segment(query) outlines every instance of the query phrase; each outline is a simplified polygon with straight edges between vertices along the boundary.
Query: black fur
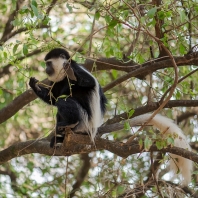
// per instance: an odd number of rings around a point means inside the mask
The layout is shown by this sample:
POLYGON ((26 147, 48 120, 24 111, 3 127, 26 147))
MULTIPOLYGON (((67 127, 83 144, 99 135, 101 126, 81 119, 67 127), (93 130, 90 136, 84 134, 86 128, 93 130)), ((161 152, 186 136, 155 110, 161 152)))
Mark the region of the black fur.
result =
MULTIPOLYGON (((50 145, 52 147, 56 146, 63 143, 64 137, 64 127, 72 125, 77 124, 74 128, 74 133, 79 127, 83 127, 85 116, 87 117, 90 122, 96 114, 99 113, 103 116, 106 110, 105 106, 107 102, 106 98, 103 93, 100 85, 96 86, 98 84, 98 83, 91 74, 83 69, 74 61, 70 60, 71 65, 70 65, 73 70, 75 76, 77 80, 69 80, 72 86, 72 90, 70 94, 70 87, 68 82, 68 78, 66 77, 60 81, 55 83, 51 81, 49 85, 53 85, 51 92, 53 94, 49 94, 50 89, 48 89, 36 84, 39 81, 32 77, 30 80, 29 84, 39 98, 50 105, 56 106, 58 110, 56 118, 57 119, 56 126, 56 135, 52 139, 50 145), (96 112, 92 111, 93 106, 91 106, 93 98, 93 92, 98 92, 100 98, 100 102, 96 104, 100 106, 100 112, 96 112), (65 94, 67 97, 62 98, 65 94), (97 86, 98 88, 96 91, 97 86)), ((45 61, 48 61, 49 59, 58 58, 62 55, 68 59, 70 58, 69 53, 63 49, 57 48, 50 51, 45 57, 45 61)), ((48 75, 52 75, 54 71, 53 63, 50 62, 46 62, 46 72, 48 75)), ((80 131, 83 132, 91 133, 91 131, 80 131)))

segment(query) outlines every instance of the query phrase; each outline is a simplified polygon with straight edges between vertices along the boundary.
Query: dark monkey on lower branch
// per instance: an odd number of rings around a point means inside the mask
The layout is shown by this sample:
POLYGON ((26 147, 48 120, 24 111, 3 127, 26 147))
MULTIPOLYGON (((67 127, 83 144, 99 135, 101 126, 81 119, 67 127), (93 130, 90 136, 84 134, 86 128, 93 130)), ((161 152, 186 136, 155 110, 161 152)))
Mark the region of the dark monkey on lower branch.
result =
MULTIPOLYGON (((61 48, 57 48, 50 51, 45 58, 47 75, 50 82, 50 86, 46 88, 41 85, 34 77, 30 78, 29 84, 39 98, 50 105, 56 106, 58 110, 56 117, 56 131, 55 136, 51 139, 50 146, 51 147, 61 146, 65 136, 65 127, 71 127, 73 132, 86 133, 90 135, 92 141, 94 141, 98 127, 102 124, 103 118, 106 108, 105 108, 107 101, 98 82, 92 74, 79 65, 73 60, 69 56, 68 52, 61 48)), ((191 147, 188 143, 186 138, 181 129, 169 119, 160 115, 156 115, 151 121, 147 123, 153 125, 159 129, 163 137, 166 138, 171 135, 174 139, 174 145, 191 151, 191 147)), ((171 170, 175 173, 180 172, 182 177, 181 179, 183 185, 187 185, 191 181, 192 161, 177 155, 169 154, 171 158, 170 163, 171 170)), ((146 114, 133 118, 135 124, 144 124, 151 116, 151 114, 146 114)))
POLYGON ((93 141, 96 135, 98 127, 102 124, 106 103, 107 101, 98 82, 92 74, 79 65, 73 60, 70 57, 68 52, 63 49, 59 48, 55 48, 48 53, 45 57, 46 67, 46 72, 50 81, 50 87, 48 88, 43 87, 38 84, 38 80, 33 77, 30 78, 29 84, 39 98, 50 105, 56 106, 58 110, 56 117, 56 134, 51 140, 50 147, 59 146, 63 143, 65 133, 65 127, 75 126, 71 131, 76 132, 88 133, 93 141))

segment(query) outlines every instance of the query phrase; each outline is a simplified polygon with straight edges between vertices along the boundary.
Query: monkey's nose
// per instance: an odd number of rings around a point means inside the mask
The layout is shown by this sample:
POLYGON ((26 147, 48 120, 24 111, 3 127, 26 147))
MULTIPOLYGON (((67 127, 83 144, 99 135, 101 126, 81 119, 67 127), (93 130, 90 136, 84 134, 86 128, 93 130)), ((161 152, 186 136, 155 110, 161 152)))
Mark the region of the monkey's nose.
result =
POLYGON ((46 61, 46 71, 45 69, 46 73, 46 74, 51 75, 55 72, 54 71, 52 61, 46 61))

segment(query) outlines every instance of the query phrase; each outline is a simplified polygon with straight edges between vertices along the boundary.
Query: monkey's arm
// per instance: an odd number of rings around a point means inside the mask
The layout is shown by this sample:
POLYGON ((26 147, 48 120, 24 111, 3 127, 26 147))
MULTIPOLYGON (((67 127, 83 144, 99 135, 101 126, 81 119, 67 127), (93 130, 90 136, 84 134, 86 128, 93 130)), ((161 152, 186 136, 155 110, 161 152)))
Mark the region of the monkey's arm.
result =
POLYGON ((49 89, 42 87, 37 84, 38 80, 36 78, 32 77, 31 76, 29 83, 30 86, 38 97, 48 104, 50 105, 54 105, 55 103, 55 99, 52 97, 50 97, 49 90, 49 89))
POLYGON ((82 87, 90 87, 90 88, 95 86, 97 82, 96 81, 94 77, 93 78, 92 74, 82 67, 80 66, 76 63, 72 65, 72 68, 74 72, 75 78, 76 76, 77 81, 72 81, 72 83, 76 84, 82 87))

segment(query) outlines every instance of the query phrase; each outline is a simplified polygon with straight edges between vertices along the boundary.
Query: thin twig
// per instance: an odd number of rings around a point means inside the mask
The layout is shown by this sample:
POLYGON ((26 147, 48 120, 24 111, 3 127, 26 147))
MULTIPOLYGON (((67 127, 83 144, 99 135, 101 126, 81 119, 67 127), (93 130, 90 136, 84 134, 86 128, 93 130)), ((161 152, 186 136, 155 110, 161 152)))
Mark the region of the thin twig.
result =
POLYGON ((69 162, 68 164, 69 156, 67 156, 66 159, 66 167, 65 180, 65 198, 67 198, 67 182, 68 170, 68 166, 69 162))

